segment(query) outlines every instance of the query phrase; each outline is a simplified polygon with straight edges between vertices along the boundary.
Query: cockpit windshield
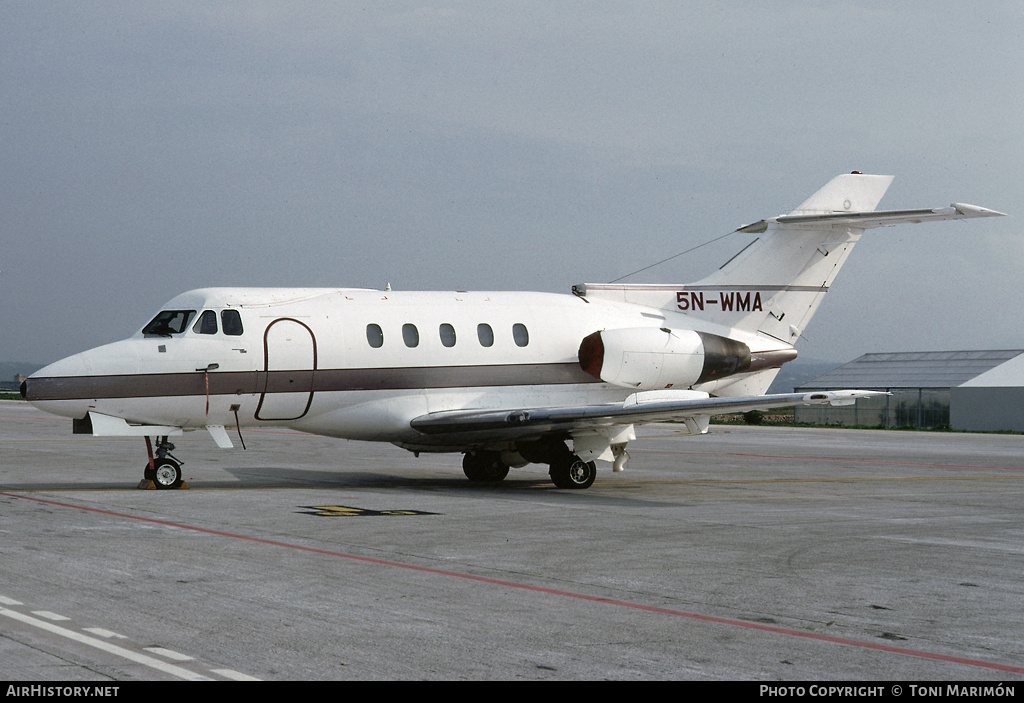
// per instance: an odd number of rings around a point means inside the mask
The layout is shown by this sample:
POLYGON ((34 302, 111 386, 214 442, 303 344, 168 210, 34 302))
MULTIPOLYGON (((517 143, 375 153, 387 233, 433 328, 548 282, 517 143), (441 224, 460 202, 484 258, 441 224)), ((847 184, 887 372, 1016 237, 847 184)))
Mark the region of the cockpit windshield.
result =
POLYGON ((190 321, 195 314, 196 310, 167 310, 161 312, 150 322, 142 329, 143 335, 169 336, 182 333, 187 329, 190 321))

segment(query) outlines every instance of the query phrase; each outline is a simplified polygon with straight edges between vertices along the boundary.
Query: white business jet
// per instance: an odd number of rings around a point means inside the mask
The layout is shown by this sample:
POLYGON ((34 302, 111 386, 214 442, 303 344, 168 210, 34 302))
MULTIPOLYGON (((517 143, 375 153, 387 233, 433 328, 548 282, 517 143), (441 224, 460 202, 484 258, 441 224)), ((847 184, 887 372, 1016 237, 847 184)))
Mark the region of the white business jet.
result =
POLYGON ((22 386, 23 397, 42 409, 74 419, 74 433, 145 437, 150 457, 143 474, 159 488, 179 488, 183 477, 169 437, 204 427, 220 447, 232 447, 227 429, 281 427, 345 439, 390 442, 413 452, 464 452, 463 469, 471 482, 500 482, 512 468, 534 463, 549 464, 551 481, 559 488, 587 488, 594 482, 598 459, 622 471, 638 424, 669 420, 683 421, 693 434, 705 433, 712 415, 806 404, 849 404, 873 391, 846 391, 763 395, 783 364, 797 357, 794 347, 852 249, 865 229, 904 223, 997 216, 1003 213, 960 203, 939 209, 874 211, 893 177, 855 173, 838 176, 790 213, 739 228, 758 237, 717 271, 695 284, 647 285, 587 284, 574 286, 571 295, 513 292, 407 292, 348 289, 207 288, 177 295, 133 337, 66 358, 37 371, 22 386))

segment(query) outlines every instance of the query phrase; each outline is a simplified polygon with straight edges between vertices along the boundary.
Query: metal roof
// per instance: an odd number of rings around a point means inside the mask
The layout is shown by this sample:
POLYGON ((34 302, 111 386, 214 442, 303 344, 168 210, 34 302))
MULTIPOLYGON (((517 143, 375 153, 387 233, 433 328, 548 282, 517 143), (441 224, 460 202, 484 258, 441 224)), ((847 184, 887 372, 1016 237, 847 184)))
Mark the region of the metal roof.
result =
POLYGON ((799 392, 813 390, 834 389, 951 388, 970 380, 1022 354, 1024 350, 990 350, 980 351, 869 353, 816 378, 805 382, 795 389, 799 392))

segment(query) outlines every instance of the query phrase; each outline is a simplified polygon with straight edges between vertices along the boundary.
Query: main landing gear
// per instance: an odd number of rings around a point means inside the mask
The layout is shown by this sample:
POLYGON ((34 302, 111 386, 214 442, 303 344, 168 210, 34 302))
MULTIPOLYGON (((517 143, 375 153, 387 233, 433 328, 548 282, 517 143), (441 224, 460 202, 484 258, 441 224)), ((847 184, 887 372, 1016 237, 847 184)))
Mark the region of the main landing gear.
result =
POLYGON ((470 481, 484 483, 498 483, 505 479, 510 468, 501 458, 500 453, 496 451, 471 451, 464 454, 463 467, 464 473, 470 481))
POLYGON ((556 487, 568 489, 585 489, 592 485, 596 477, 596 463, 592 461, 586 463, 575 454, 568 457, 558 459, 550 465, 549 476, 556 487))
POLYGON ((144 470, 144 483, 151 481, 157 489, 179 489, 183 484, 181 466, 181 462, 169 453, 176 447, 168 441, 168 436, 159 437, 156 446, 155 457, 150 437, 145 437, 149 456, 149 461, 144 470))
MULTIPOLYGON (((549 476, 556 487, 566 489, 585 489, 592 485, 596 477, 596 465, 594 461, 586 462, 567 450, 550 459, 549 476)), ((471 482, 496 484, 505 479, 509 472, 509 466, 501 457, 501 453, 496 451, 475 450, 465 453, 463 463, 464 473, 471 482)))

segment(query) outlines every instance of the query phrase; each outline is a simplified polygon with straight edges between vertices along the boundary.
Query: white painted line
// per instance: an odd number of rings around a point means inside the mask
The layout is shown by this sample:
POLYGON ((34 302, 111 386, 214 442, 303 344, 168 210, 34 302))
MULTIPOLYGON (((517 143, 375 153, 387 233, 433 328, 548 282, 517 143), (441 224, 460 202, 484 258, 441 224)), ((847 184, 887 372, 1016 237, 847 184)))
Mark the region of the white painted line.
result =
POLYGON ((57 625, 14 611, 4 608, 0 608, 0 616, 5 616, 87 645, 180 678, 188 680, 213 680, 207 677, 152 657, 129 650, 57 625))
POLYGON ((89 632, 98 636, 103 637, 108 639, 113 638, 127 639, 127 636, 110 631, 103 628, 96 627, 94 628, 84 628, 84 631, 89 632))
POLYGON ((261 679, 232 670, 228 669, 216 669, 211 671, 213 673, 222 676, 231 680, 242 681, 260 681, 261 679))
POLYGON ((69 618, 50 611, 40 610, 38 611, 32 611, 33 614, 46 619, 53 621, 66 621, 71 619, 69 618))
POLYGON ((0 604, 16 606, 17 605, 23 605, 22 603, 13 599, 2 596, 0 596, 0 604))
POLYGON ((172 660, 179 661, 189 661, 195 659, 192 657, 175 651, 160 647, 155 646, 153 647, 144 647, 145 650, 172 660))

